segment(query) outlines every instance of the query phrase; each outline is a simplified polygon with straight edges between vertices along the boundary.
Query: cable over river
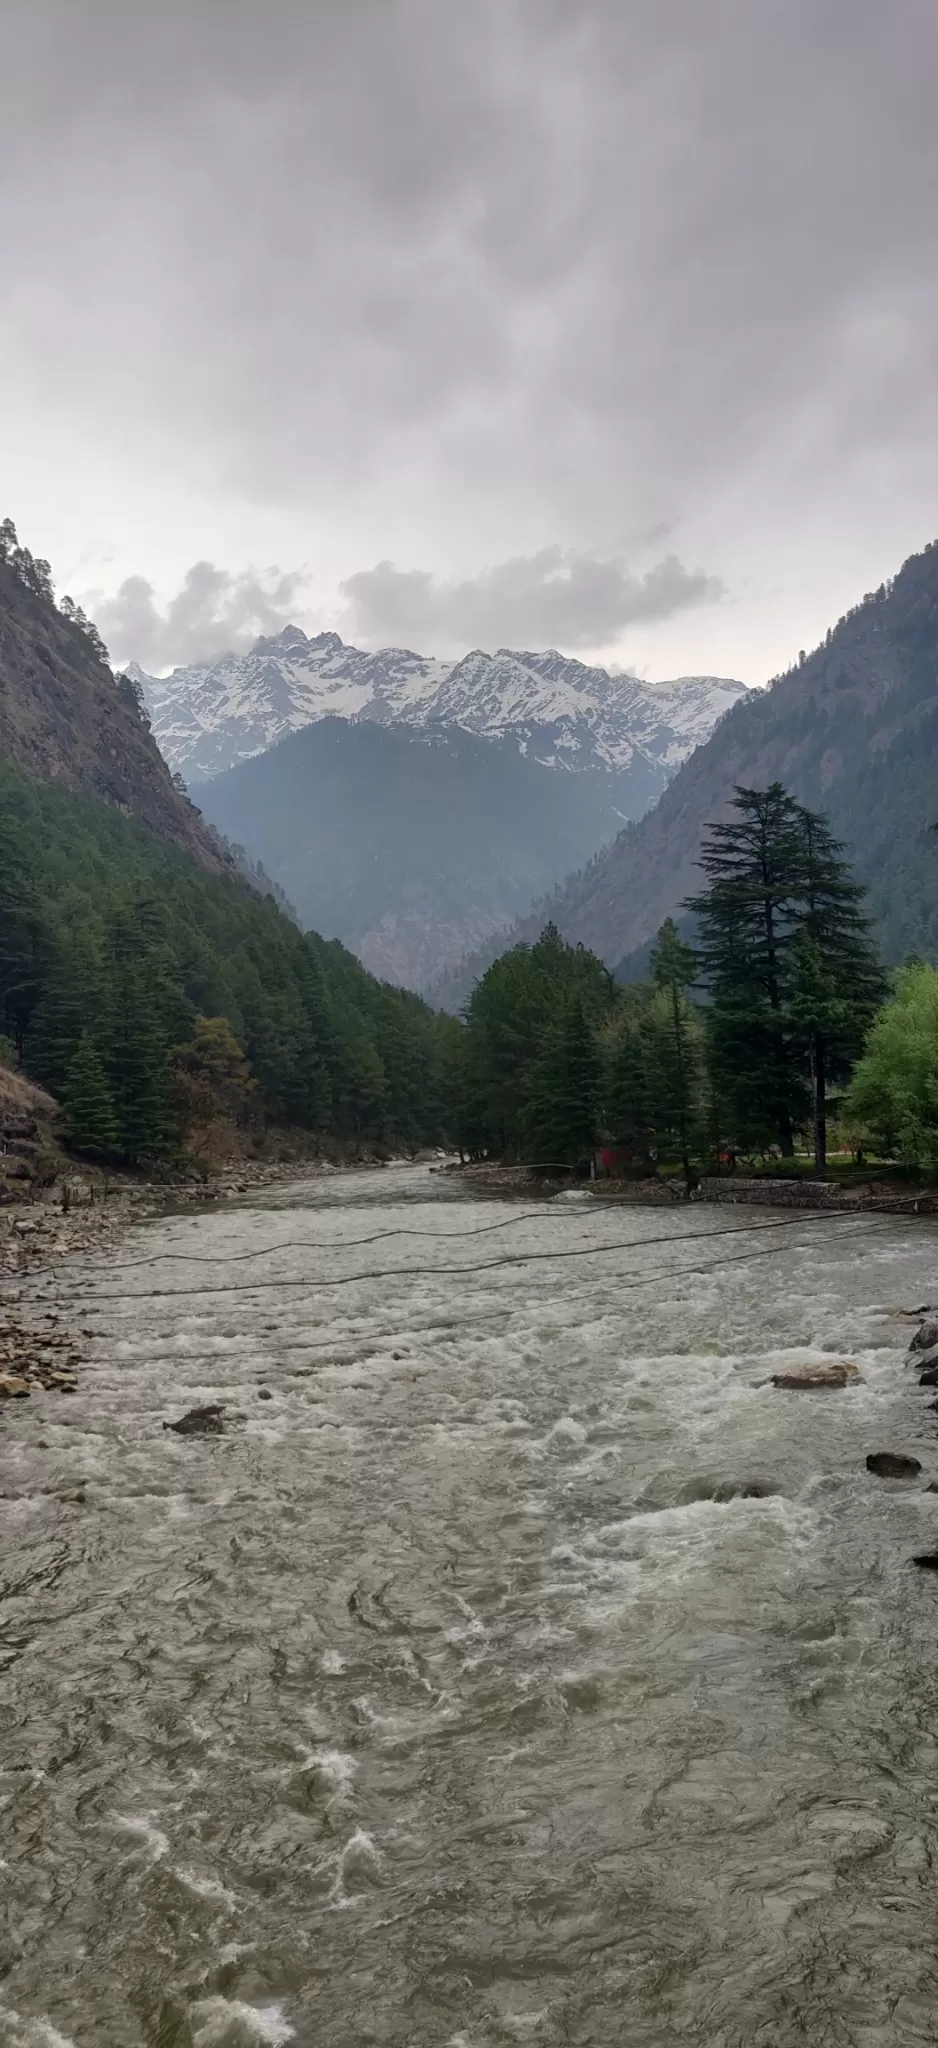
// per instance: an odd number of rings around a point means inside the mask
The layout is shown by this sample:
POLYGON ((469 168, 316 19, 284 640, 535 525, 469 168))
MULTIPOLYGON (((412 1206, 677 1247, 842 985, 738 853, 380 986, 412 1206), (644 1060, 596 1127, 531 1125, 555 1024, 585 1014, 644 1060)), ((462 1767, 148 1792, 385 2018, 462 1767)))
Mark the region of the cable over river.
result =
POLYGON ((855 2044, 867 2048, 938 2042, 938 1578, 908 1562, 938 1541, 936 1421, 903 1358, 912 1327, 899 1312, 938 1299, 938 1234, 932 1221, 766 1214, 755 1210, 595 1208, 576 1195, 541 1205, 486 1201, 422 1167, 333 1176, 135 1230, 115 1252, 32 1284, 89 1337, 77 1391, 4 1406, 0 1636, 0 2048, 554 2048, 855 2044), (783 1393, 768 1376, 827 1356, 853 1361, 861 1379, 839 1392, 783 1393), (867 1453, 912 1451, 925 1469, 905 1486, 869 1475, 867 1453), (184 1436, 164 1427, 195 1405, 223 1405, 222 1434, 184 1436))

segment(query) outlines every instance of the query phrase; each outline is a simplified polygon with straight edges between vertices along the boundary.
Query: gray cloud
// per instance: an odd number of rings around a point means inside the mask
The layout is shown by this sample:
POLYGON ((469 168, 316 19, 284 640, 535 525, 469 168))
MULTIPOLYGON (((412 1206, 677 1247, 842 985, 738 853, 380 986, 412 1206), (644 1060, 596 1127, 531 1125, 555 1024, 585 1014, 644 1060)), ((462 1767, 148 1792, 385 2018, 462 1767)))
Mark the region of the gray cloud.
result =
MULTIPOLYGON (((3 10, 0 435, 24 496, 11 509, 38 534, 62 502, 56 474, 68 459, 76 543, 92 523, 104 554, 126 518, 146 530, 178 576, 176 522, 185 525, 184 556, 329 558, 336 583, 363 561, 415 559, 449 581, 548 546, 601 562, 628 556, 628 534, 664 523, 685 559, 719 560, 735 593, 745 572, 763 592, 819 575, 825 551, 864 585, 938 520, 931 455, 938 428, 938 125, 934 118, 938 7, 920 0, 488 0, 160 0, 7 0, 3 10)), ((780 605, 795 648, 808 629, 780 605)))
POLYGON ((299 592, 306 579, 301 573, 270 570, 264 578, 254 571, 232 574, 204 560, 190 567, 178 592, 160 609, 152 584, 140 574, 125 579, 112 599, 97 591, 83 594, 83 606, 94 619, 116 665, 135 659, 144 667, 156 670, 206 660, 230 650, 245 650, 262 634, 278 631, 297 614, 299 592))
POLYGON ((701 571, 689 571, 671 554, 640 576, 632 573, 620 562, 562 550, 555 546, 496 565, 467 580, 443 581, 424 571, 400 571, 389 560, 348 577, 340 587, 349 608, 344 629, 373 642, 414 644, 420 651, 461 652, 476 645, 559 646, 580 649, 606 646, 631 624, 664 620, 682 609, 718 599, 724 594, 720 580, 701 571))

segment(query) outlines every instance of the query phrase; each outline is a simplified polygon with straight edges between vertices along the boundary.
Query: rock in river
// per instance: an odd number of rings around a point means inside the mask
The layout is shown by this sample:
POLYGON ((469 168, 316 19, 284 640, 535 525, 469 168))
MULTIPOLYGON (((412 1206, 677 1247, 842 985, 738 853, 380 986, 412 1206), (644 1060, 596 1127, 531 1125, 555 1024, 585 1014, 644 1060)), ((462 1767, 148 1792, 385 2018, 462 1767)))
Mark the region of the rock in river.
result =
POLYGON ((194 1407, 175 1421, 164 1422, 163 1428, 183 1435, 197 1435, 222 1434, 224 1409, 222 1404, 207 1404, 194 1407))
POLYGON ((837 1360, 815 1365, 808 1365, 772 1375, 771 1382, 777 1388, 785 1390, 817 1390, 838 1389, 857 1382, 860 1377, 856 1366, 846 1361, 837 1360))
POLYGON ((926 1351, 938 1347, 938 1321, 925 1321, 911 1340, 911 1350, 916 1351, 926 1351))
POLYGON ((919 1460, 912 1456, 887 1452, 880 1452, 866 1456, 866 1469, 878 1476, 895 1479, 913 1478, 919 1474, 922 1468, 919 1460))

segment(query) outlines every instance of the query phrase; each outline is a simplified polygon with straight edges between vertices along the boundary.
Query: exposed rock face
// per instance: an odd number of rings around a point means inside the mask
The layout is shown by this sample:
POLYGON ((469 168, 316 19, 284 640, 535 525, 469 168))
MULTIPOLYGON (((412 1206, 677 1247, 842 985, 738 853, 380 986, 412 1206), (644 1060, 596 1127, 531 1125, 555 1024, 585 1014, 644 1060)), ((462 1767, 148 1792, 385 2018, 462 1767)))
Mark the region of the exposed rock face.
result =
POLYGON ((893 1479, 915 1478, 922 1470, 921 1462, 915 1457, 887 1452, 880 1452, 866 1456, 866 1466, 869 1471, 877 1476, 893 1479))
POLYGON ((29 588, 9 563, 0 558, 0 752, 36 780, 60 782, 69 789, 84 792, 142 819, 163 839, 171 841, 209 868, 222 871, 228 863, 193 807, 173 785, 172 778, 129 687, 119 685, 81 627, 65 618, 51 601, 29 588))

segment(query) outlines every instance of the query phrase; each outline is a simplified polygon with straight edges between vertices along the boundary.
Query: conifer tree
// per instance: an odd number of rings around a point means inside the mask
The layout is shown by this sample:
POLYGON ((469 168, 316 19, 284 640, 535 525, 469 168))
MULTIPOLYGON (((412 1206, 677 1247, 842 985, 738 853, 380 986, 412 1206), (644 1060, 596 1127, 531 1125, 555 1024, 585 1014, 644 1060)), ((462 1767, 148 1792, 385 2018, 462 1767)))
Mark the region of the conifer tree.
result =
POLYGON ((532 1163, 539 1165, 575 1165, 590 1159, 599 1135, 602 1069, 596 1034, 582 996, 573 996, 550 1034, 532 1073, 523 1120, 526 1152, 532 1163))
POLYGON ((692 947, 680 939, 674 920, 669 917, 660 928, 650 961, 654 983, 665 999, 666 1019, 663 1035, 664 1059, 660 1062, 659 1109, 656 1121, 667 1123, 677 1134, 686 1184, 690 1188, 693 1179, 690 1161, 690 1136, 695 1104, 695 1046, 686 992, 697 980, 697 957, 692 947))
POLYGON ((717 1092, 734 1120, 733 1139, 742 1143, 779 1141, 783 1156, 794 1154, 794 1131, 806 1108, 806 1090, 788 1008, 790 961, 795 909, 803 890, 803 846, 798 807, 779 782, 762 791, 737 787, 730 820, 710 825, 700 861, 709 888, 686 903, 698 920, 701 977, 712 998, 707 1017, 711 1060, 717 1092))
POLYGON ((639 1157, 647 1171, 651 1168, 651 1150, 654 1121, 650 1099, 648 1068, 647 1019, 641 1015, 635 989, 628 991, 629 1001, 623 1004, 608 1044, 605 1096, 606 1125, 613 1140, 639 1157))
POLYGON ((113 1104, 102 1059, 91 1035, 85 1032, 69 1065, 63 1096, 66 1137, 74 1149, 91 1157, 112 1157, 117 1149, 117 1128, 113 1104))
POLYGON ((795 1036, 808 1053, 815 1169, 825 1171, 827 1148, 827 1088, 830 1080, 845 1079, 862 1047, 866 1031, 885 994, 885 980, 869 938, 870 923, 862 908, 866 891, 852 880, 841 842, 833 837, 824 818, 803 807, 797 808, 803 861, 791 964, 790 1009, 795 1036))

